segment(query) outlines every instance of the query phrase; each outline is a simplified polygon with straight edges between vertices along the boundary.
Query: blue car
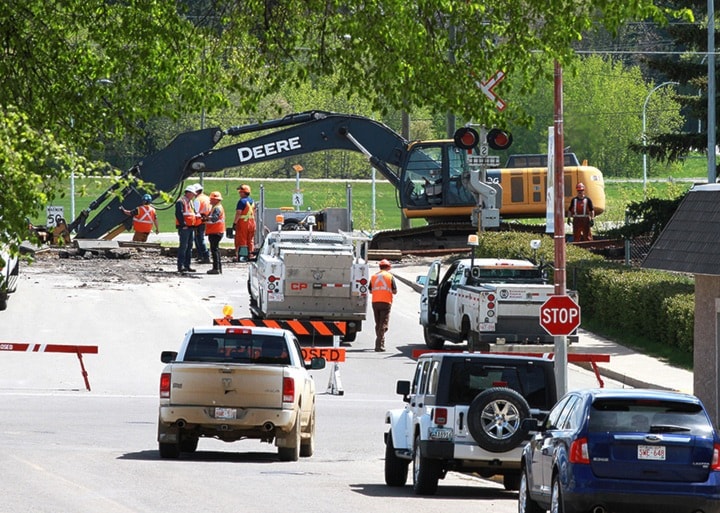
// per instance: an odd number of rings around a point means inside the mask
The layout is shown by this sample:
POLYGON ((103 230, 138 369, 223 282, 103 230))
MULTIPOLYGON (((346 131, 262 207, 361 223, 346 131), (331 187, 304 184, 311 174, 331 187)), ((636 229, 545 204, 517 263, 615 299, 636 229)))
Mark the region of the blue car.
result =
POLYGON ((701 401, 695 396, 667 391, 631 389, 591 389, 568 392, 553 408, 543 422, 532 419, 523 420, 523 428, 535 432, 522 453, 518 513, 537 513, 549 510, 553 513, 587 512, 592 513, 673 513, 720 512, 720 440, 701 401))

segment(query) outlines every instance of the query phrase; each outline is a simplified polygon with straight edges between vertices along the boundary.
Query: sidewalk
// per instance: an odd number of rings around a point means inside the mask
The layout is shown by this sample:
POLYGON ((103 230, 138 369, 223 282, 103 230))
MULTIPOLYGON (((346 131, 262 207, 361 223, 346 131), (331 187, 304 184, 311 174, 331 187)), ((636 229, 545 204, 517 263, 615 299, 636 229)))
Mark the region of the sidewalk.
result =
MULTIPOLYGON (((636 352, 626 347, 588 332, 580 329, 578 342, 571 345, 568 351, 577 353, 610 354, 610 361, 606 363, 598 363, 599 372, 603 377, 624 383, 633 388, 650 388, 674 390, 689 393, 693 393, 693 372, 687 370, 674 367, 656 359, 636 352)), ((400 281, 420 292, 423 288, 415 283, 416 277, 427 273, 427 266, 405 265, 400 263, 392 265, 392 274, 400 281)), ((552 346, 545 345, 539 351, 546 352, 552 352, 552 346)), ((523 350, 530 351, 532 346, 523 346, 523 350)))

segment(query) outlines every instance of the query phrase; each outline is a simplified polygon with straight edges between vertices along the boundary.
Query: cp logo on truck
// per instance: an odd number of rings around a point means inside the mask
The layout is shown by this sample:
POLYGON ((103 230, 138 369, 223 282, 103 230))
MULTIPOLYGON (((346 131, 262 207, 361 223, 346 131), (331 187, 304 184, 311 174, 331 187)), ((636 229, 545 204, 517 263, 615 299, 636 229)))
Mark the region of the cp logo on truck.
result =
POLYGON ((295 290, 297 291, 305 289, 309 288, 308 287, 307 283, 299 282, 292 282, 290 285, 291 290, 295 290))

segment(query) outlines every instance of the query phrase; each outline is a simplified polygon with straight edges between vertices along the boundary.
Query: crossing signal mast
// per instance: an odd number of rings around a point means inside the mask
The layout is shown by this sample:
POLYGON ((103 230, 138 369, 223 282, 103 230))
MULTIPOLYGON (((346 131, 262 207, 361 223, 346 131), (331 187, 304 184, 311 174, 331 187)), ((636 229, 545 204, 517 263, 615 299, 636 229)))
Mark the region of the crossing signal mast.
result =
POLYGON ((454 142, 458 147, 467 151, 467 160, 469 171, 468 187, 478 196, 478 203, 472 214, 472 223, 480 231, 485 228, 496 228, 500 226, 500 211, 502 199, 502 189, 500 183, 487 183, 487 168, 499 168, 500 161, 498 156, 489 155, 489 149, 504 150, 511 146, 513 139, 511 133, 497 128, 486 130, 484 126, 479 126, 479 131, 468 125, 457 130, 454 135, 454 142))

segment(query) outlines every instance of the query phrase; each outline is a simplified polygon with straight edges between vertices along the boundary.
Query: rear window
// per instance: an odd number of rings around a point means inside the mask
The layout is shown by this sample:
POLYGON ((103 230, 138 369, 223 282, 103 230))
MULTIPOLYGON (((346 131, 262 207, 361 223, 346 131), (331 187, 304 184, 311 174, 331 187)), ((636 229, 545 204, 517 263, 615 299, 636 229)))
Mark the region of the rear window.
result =
POLYGON ((192 334, 183 361, 190 362, 206 362, 257 363, 286 365, 291 363, 284 337, 271 335, 246 333, 240 334, 223 333, 219 334, 192 334))
POLYGON ((533 365, 503 366, 483 364, 483 362, 463 361, 453 363, 449 395, 449 405, 460 404, 469 404, 477 394, 487 389, 495 387, 508 387, 518 392, 528 401, 530 408, 546 409, 550 407, 546 385, 545 373, 542 367, 533 365))
POLYGON ((701 406, 697 404, 684 402, 640 399, 601 399, 594 402, 590 410, 589 423, 589 432, 631 432, 654 433, 682 432, 695 435, 709 436, 713 429, 701 406))

